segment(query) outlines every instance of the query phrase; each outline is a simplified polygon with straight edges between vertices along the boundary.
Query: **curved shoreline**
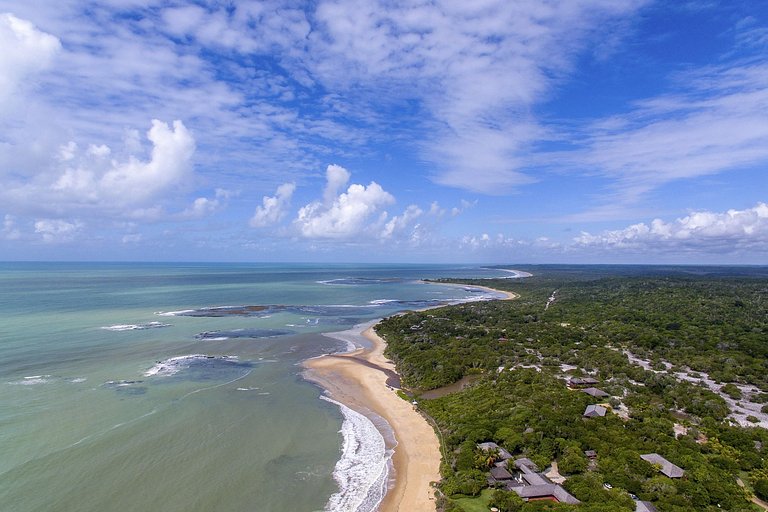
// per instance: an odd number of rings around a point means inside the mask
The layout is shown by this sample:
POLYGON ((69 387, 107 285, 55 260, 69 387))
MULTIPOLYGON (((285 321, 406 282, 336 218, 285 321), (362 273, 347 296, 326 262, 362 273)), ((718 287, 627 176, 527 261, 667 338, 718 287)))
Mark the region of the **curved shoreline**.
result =
MULTIPOLYGON (((417 412, 410 403, 397 395, 393 382, 397 377, 395 365, 384 356, 386 342, 374 331, 379 320, 359 333, 371 343, 371 347, 360 347, 346 353, 325 355, 304 361, 304 378, 322 387, 328 396, 355 411, 368 416, 372 413, 384 419, 395 434, 396 443, 386 447, 394 450, 391 461, 394 468, 395 478, 378 508, 381 512, 405 512, 434 510, 436 506, 432 485, 440 480, 441 451, 437 436, 433 428, 422 415, 417 412)), ((500 300, 509 300, 517 298, 517 294, 484 286, 449 284, 453 286, 469 286, 504 295, 500 300)), ((386 440, 388 433, 382 432, 386 440)))

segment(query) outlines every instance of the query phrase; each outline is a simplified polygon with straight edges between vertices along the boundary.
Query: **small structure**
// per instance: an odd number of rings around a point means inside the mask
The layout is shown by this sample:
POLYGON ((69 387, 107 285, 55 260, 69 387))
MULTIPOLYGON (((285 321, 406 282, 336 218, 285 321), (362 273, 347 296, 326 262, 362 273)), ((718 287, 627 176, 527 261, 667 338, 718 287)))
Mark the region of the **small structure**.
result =
POLYGON ((571 377, 568 381, 568 386, 571 388, 581 388, 587 386, 591 386, 598 383, 598 380, 592 377, 571 377))
POLYGON ((494 482, 503 483, 512 480, 514 477, 508 470, 503 467, 496 466, 490 469, 490 475, 494 482))
POLYGON ((501 447, 497 444, 493 442, 486 442, 482 443, 478 443, 477 448, 484 451, 491 451, 496 450, 499 454, 499 458, 502 460, 507 460, 512 458, 512 455, 508 451, 501 447))
POLYGON ((590 459, 596 459, 597 457, 597 452, 594 450, 587 450, 583 452, 585 456, 590 459))
POLYGON ((588 418, 599 417, 603 417, 607 414, 607 409, 600 405, 590 405, 586 407, 583 416, 588 418))
POLYGON ((538 467, 529 458, 520 458, 514 461, 514 466, 519 469, 520 473, 515 479, 507 482, 506 487, 507 490, 513 491, 526 501, 537 500, 548 500, 571 504, 578 504, 581 502, 559 485, 554 483, 538 472, 538 467))
POLYGON ((564 488, 557 484, 550 483, 548 484, 524 486, 520 488, 512 488, 518 495, 526 501, 544 500, 548 500, 556 502, 571 504, 580 504, 579 500, 565 490, 564 488))
POLYGON ((600 389, 592 387, 588 387, 588 388, 581 389, 581 391, 591 396, 601 398, 610 396, 608 393, 600 389))
POLYGON ((657 512, 656 508, 651 502, 645 501, 636 501, 636 507, 635 512, 657 512))
POLYGON ((642 459, 652 464, 660 467, 660 472, 670 478, 681 478, 684 474, 684 470, 677 466, 658 454, 654 453, 639 455, 642 459))

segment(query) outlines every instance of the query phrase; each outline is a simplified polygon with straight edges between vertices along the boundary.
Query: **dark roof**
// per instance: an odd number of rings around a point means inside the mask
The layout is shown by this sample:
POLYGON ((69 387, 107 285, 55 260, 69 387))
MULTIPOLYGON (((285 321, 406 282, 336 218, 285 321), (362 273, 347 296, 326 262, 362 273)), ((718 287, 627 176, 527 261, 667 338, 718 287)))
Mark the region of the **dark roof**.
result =
POLYGON ((588 405, 584 412, 582 416, 589 417, 603 417, 607 413, 607 409, 605 407, 598 405, 588 405))
POLYGON ((644 454, 640 456, 642 459, 652 464, 660 466, 660 472, 670 478, 681 478, 684 474, 684 470, 669 461, 663 457, 655 453, 648 454, 644 454))
POLYGON ((610 396, 608 393, 600 389, 592 387, 587 388, 581 389, 581 391, 595 397, 606 397, 610 396))
POLYGON ((598 383, 598 380, 592 377, 573 377, 569 379, 568 384, 574 386, 587 385, 594 384, 598 383))
POLYGON ((511 480, 513 477, 511 473, 506 469, 502 467, 493 467, 490 471, 491 476, 496 480, 511 480))
POLYGON ((547 497, 555 497, 559 502, 571 504, 578 504, 581 502, 573 496, 558 484, 549 483, 547 484, 539 485, 517 486, 508 486, 508 489, 514 491, 522 498, 527 500, 531 499, 547 497))
POLYGON ((541 474, 532 472, 522 474, 522 479, 530 486, 537 486, 551 484, 552 482, 547 478, 541 474))

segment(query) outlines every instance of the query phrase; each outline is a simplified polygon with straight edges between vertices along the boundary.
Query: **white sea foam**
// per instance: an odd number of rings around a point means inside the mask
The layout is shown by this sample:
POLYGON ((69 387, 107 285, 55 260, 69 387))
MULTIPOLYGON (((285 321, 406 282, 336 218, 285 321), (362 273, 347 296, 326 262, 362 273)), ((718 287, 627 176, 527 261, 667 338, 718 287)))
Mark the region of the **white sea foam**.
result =
POLYGON ((165 312, 155 312, 154 314, 158 316, 177 316, 185 314, 193 313, 197 310, 188 309, 188 310, 171 311, 165 312))
POLYGON ((368 346, 369 341, 361 334, 381 320, 379 318, 371 321, 356 325, 350 329, 342 331, 327 333, 323 333, 323 335, 346 343, 345 352, 351 352, 361 347, 368 346))
POLYGON ((497 270, 513 274, 512 276, 504 277, 504 279, 512 279, 521 278, 532 277, 532 274, 524 271, 520 271, 511 269, 497 269, 497 270))
POLYGON ((140 324, 120 324, 109 326, 101 327, 101 329, 113 331, 121 331, 142 330, 158 328, 170 327, 170 324, 154 321, 140 324))
POLYGON ((21 385, 28 386, 42 384, 49 382, 51 375, 36 375, 32 376, 27 376, 22 379, 18 381, 8 382, 8 384, 15 385, 21 385))
POLYGON ((192 354, 189 355, 174 357, 163 361, 159 361, 151 368, 144 373, 144 376, 171 376, 188 367, 197 360, 215 359, 222 360, 228 360, 237 359, 237 356, 210 356, 203 354, 192 354))
POLYGON ((386 449, 384 438, 368 418, 329 398, 321 395, 322 399, 339 406, 344 417, 341 431, 343 439, 342 455, 335 467, 333 475, 339 487, 339 491, 331 496, 325 508, 326 512, 374 512, 386 495, 390 460, 392 453, 386 449))
POLYGON ((392 303, 401 302, 395 299, 375 299, 377 300, 373 300, 369 301, 369 304, 374 305, 382 305, 392 303))

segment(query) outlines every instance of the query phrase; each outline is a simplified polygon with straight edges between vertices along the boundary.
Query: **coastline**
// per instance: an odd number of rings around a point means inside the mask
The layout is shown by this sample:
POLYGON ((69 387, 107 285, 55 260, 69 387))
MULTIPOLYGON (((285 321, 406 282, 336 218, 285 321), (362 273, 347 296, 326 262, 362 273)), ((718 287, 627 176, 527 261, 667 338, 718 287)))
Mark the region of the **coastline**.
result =
MULTIPOLYGON (((303 378, 320 386, 329 398, 369 418, 375 425, 385 439, 395 476, 389 475, 390 484, 376 510, 383 512, 436 510, 435 498, 432 485, 440 480, 441 449, 435 431, 425 418, 414 409, 411 403, 398 396, 395 388, 399 387, 399 381, 394 364, 383 355, 387 343, 374 330, 381 319, 358 327, 357 335, 364 337, 371 346, 357 346, 352 350, 345 353, 325 355, 304 361, 303 378), (387 425, 378 425, 376 419, 383 419, 387 425)), ((484 286, 467 285, 504 296, 498 300, 511 300, 517 298, 517 294, 484 286)), ((352 345, 346 336, 333 336, 352 345)))

